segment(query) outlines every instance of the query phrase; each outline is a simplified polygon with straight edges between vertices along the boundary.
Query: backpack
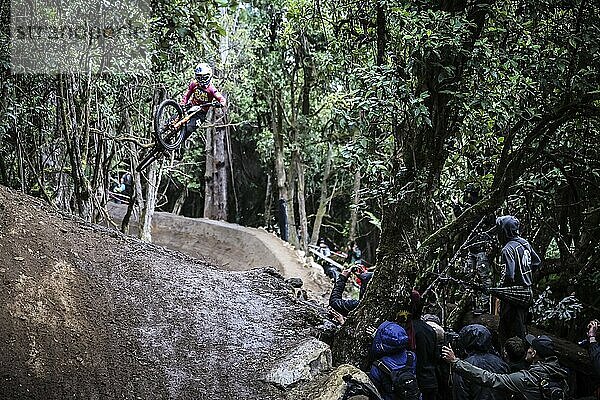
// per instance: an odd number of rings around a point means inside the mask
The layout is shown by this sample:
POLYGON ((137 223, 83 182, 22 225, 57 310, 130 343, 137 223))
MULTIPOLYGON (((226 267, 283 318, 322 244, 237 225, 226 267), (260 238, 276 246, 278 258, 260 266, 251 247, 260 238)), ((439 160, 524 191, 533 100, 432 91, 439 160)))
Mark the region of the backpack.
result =
POLYGON ((542 396, 542 400, 568 400, 568 384, 564 379, 560 380, 552 380, 549 378, 544 378, 540 380, 539 386, 542 396))
POLYGON ((397 400, 420 400, 420 392, 417 383, 416 377, 412 370, 414 359, 414 354, 410 350, 407 354, 407 360, 405 366, 396 370, 392 370, 380 360, 378 360, 374 363, 377 367, 379 369, 390 377, 392 384, 392 391, 397 400))

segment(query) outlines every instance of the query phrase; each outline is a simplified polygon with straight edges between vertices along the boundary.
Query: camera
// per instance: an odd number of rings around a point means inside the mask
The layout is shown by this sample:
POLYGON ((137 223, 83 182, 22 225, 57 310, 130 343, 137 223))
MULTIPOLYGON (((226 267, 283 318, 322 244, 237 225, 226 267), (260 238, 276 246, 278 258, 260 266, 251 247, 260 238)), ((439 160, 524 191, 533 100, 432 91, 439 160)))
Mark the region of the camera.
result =
POLYGON ((448 330, 444 332, 444 340, 443 338, 444 345, 449 346, 456 349, 458 346, 459 338, 460 338, 459 334, 453 331, 449 330, 448 330))
MULTIPOLYGON (((588 345, 589 347, 589 338, 585 338, 587 339, 580 340, 577 344, 581 347, 582 347, 586 348, 588 345)), ((597 320, 593 320, 587 325, 586 329, 586 333, 588 332, 591 327, 592 322, 594 322, 599 325, 600 325, 600 322, 597 320)))

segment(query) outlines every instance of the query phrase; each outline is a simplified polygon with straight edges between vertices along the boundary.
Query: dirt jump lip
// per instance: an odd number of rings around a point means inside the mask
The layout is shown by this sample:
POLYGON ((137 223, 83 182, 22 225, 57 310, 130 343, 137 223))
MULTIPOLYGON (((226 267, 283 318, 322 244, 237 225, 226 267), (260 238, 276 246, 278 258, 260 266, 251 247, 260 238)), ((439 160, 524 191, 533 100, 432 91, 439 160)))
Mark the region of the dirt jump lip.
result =
POLYGON ((289 352, 310 338, 314 327, 305 319, 309 311, 293 297, 293 290, 279 278, 258 269, 238 272, 222 271, 199 259, 162 247, 145 243, 103 227, 60 215, 42 202, 0 186, 0 348, 6 349, 0 356, 0 399, 125 398, 160 399, 285 399, 282 390, 261 380, 289 352))

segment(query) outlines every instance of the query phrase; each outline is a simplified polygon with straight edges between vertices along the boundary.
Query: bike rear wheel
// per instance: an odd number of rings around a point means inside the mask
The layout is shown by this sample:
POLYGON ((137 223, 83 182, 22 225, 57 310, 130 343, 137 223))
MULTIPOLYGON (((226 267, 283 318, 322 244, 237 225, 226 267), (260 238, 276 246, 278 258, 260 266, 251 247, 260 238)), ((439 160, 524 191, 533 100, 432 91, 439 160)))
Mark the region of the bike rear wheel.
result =
POLYGON ((173 128, 173 124, 182 119, 184 115, 182 107, 175 101, 170 99, 162 102, 157 109, 154 120, 154 135, 157 142, 165 149, 171 151, 177 149, 181 144, 184 138, 185 132, 185 124, 178 129, 173 128))

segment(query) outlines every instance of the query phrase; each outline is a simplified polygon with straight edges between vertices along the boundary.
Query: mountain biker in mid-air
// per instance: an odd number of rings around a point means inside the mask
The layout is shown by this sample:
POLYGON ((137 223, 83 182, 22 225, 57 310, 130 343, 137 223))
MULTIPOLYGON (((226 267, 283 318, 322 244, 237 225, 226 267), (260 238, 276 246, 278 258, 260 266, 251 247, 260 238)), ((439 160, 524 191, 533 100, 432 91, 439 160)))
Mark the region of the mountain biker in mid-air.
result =
MULTIPOLYGON (((211 67, 205 63, 200 63, 194 68, 195 77, 191 81, 186 92, 181 101, 181 104, 186 110, 193 106, 210 103, 214 100, 218 101, 217 107, 226 107, 226 99, 216 88, 211 82, 213 73, 211 67)), ((185 127, 185 132, 184 141, 197 129, 196 122, 199 118, 201 123, 205 121, 207 112, 211 106, 207 105, 201 111, 191 118, 185 127)))

